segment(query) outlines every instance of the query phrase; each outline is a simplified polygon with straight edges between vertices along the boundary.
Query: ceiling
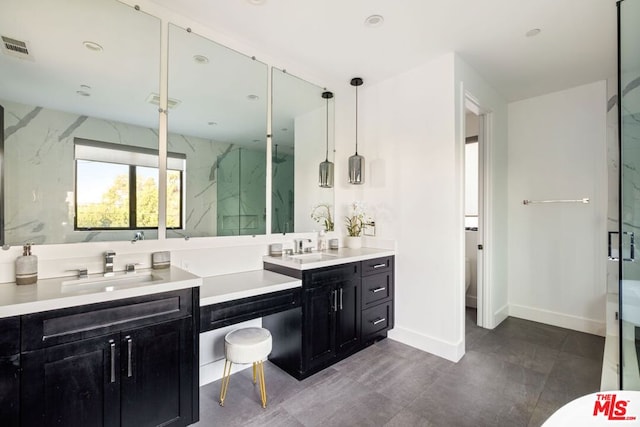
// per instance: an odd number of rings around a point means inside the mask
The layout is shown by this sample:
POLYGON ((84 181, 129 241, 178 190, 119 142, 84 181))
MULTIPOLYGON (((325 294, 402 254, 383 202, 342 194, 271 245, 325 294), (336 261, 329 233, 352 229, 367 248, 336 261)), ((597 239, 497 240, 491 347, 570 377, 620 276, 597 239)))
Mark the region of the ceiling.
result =
POLYGON ((200 0, 150 0, 155 3, 214 29, 275 58, 291 58, 301 65, 331 79, 343 79, 348 82, 351 77, 362 76, 368 84, 379 81, 426 62, 447 52, 455 51, 488 81, 509 102, 616 76, 616 0, 440 0, 263 0, 246 0, 222 1, 200 0), (367 27, 364 19, 373 14, 383 15, 384 21, 380 27, 367 27), (542 31, 536 37, 525 37, 526 32, 537 27, 542 31))

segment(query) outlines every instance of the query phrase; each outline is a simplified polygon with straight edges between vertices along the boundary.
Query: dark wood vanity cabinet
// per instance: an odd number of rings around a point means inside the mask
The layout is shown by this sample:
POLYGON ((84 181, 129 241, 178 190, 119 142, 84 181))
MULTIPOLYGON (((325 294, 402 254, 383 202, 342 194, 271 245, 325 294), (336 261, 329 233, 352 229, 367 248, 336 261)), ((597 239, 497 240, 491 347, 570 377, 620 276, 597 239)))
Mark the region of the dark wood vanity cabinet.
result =
POLYGON ((19 426, 19 405, 20 383, 20 317, 12 317, 10 318, 0 319, 0 426, 15 427, 19 426))
POLYGON ((269 360, 296 378, 303 379, 346 357, 379 339, 386 337, 387 331, 393 327, 393 256, 377 259, 303 271, 265 263, 265 269, 301 279, 303 284, 302 310, 299 314, 279 313, 263 317, 263 326, 271 331, 274 342, 269 360))
POLYGON ((356 350, 360 342, 360 280, 357 262, 337 267, 308 271, 303 276, 304 297, 303 306, 302 364, 302 371, 311 373, 315 372, 333 362, 336 357, 341 358, 356 350))
POLYGON ((111 302, 51 311, 23 316, 22 361, 21 426, 58 425, 68 427, 79 426, 186 426, 198 420, 198 378, 196 318, 198 288, 194 288, 111 302))

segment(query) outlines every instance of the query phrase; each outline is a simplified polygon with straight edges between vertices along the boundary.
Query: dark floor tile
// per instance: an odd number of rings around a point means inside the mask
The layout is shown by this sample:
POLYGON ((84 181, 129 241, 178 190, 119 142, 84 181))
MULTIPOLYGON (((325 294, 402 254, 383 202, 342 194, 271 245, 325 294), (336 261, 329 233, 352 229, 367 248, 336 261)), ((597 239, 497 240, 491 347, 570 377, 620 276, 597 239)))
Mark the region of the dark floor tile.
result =
POLYGON ((543 399, 540 399, 536 407, 533 412, 529 421, 528 427, 539 427, 554 413, 567 402, 562 403, 560 402, 554 402, 543 399))
POLYGON ((297 420, 282 407, 277 407, 273 412, 266 412, 249 421, 244 427, 305 427, 302 423, 297 420))
POLYGON ((490 333, 468 347, 467 351, 474 351, 490 355, 497 358, 546 374, 550 372, 558 355, 559 351, 548 347, 515 338, 507 339, 498 334, 490 333))
POLYGON ((387 423, 383 427, 406 427, 410 426, 415 427, 431 427, 435 426, 425 418, 407 409, 403 409, 387 423))
POLYGON ((498 335, 506 339, 518 339, 550 348, 556 350, 560 350, 569 332, 568 330, 548 325, 538 323, 522 319, 514 318, 510 317, 504 321, 493 330, 493 333, 498 335))
POLYGON ((561 400, 565 403, 580 396, 599 391, 600 385, 602 366, 602 361, 597 361, 561 352, 558 357, 551 372, 550 373, 545 385, 543 394, 553 393, 554 399, 561 400))
POLYGON ((508 394, 495 389, 488 389, 476 384, 469 384, 451 375, 445 374, 406 408, 426 419, 434 426, 454 426, 458 427, 473 426, 526 426, 533 410, 525 403, 508 394))
POLYGON ((282 404, 287 411, 305 426, 327 425, 383 425, 395 416, 403 408, 378 393, 369 391, 365 386, 344 375, 334 378, 328 379, 305 389, 282 404))
POLYGON ((605 341, 603 337, 590 334, 572 331, 568 335, 561 348, 561 351, 583 357, 598 361, 602 361, 604 352, 604 345, 605 341))
POLYGON ((532 410, 545 384, 546 374, 506 361, 491 355, 471 351, 466 353, 462 360, 445 372, 452 383, 457 382, 462 387, 473 389, 482 394, 491 393, 499 395, 504 394, 510 398, 524 404, 532 410))

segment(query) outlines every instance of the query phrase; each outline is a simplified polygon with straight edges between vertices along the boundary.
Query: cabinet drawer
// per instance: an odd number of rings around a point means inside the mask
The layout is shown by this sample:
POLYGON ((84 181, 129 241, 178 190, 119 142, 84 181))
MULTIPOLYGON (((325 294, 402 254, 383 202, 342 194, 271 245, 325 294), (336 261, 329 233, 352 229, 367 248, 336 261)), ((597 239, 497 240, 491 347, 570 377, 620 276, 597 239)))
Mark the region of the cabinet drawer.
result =
POLYGON ((16 316, 17 317, 4 318, 0 319, 0 357, 14 355, 20 352, 20 318, 16 316))
POLYGON ((363 261, 362 262, 362 276, 366 276, 379 273, 391 271, 393 270, 393 255, 388 257, 379 258, 363 261))
POLYGON ((212 330, 244 321, 273 314, 282 311, 301 306, 301 291, 299 287, 294 289, 282 291, 226 302, 201 307, 200 313, 200 322, 201 332, 212 330))
POLYGON ((362 333, 363 339, 369 335, 377 333, 391 328, 393 324, 392 315, 393 317, 392 308, 392 302, 388 302, 365 310, 362 313, 362 333))
POLYGON ((43 312, 22 316, 23 326, 21 343, 23 351, 28 351, 83 339, 99 336, 129 328, 144 326, 156 323, 190 316, 193 311, 193 293, 192 289, 181 290, 144 296, 43 312))
POLYGON ((373 275, 362 278, 362 305, 364 309, 369 306, 385 300, 392 297, 393 293, 392 289, 393 285, 393 273, 389 271, 386 273, 373 275))
POLYGON ((354 276, 354 275, 358 275, 359 269, 359 263, 352 263, 310 270, 305 272, 303 278, 303 286, 307 288, 330 285, 341 282, 354 276))

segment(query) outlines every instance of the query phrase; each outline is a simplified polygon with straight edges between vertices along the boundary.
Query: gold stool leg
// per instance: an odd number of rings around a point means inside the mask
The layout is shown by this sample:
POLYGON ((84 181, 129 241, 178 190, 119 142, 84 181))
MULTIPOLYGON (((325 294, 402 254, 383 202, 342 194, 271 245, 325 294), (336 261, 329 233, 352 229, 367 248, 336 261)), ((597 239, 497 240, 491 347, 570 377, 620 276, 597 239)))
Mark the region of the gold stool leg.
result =
POLYGON ((227 392, 231 373, 232 364, 233 363, 225 359, 225 364, 223 372, 223 376, 221 385, 220 400, 219 402, 220 406, 224 406, 224 401, 226 397, 227 392))
POLYGON ((258 374, 260 385, 261 401, 263 409, 264 408, 266 408, 267 398, 266 392, 266 388, 264 372, 264 366, 262 361, 258 361, 260 362, 257 362, 258 366, 258 374))
POLYGON ((253 370, 253 383, 256 384, 256 368, 257 362, 253 362, 252 366, 253 370))

